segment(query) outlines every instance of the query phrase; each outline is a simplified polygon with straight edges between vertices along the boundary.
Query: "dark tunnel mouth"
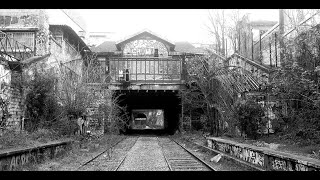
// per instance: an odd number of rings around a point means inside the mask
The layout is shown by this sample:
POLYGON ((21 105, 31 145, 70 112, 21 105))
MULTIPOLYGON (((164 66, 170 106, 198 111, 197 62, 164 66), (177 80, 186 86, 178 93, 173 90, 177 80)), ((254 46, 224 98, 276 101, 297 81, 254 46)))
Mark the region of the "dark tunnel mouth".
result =
POLYGON ((148 129, 140 130, 129 128, 125 129, 124 134, 157 134, 155 135, 163 134, 167 134, 172 135, 178 128, 179 120, 181 112, 181 101, 178 95, 178 90, 166 90, 168 91, 160 90, 147 90, 149 91, 143 90, 116 90, 116 95, 123 94, 119 99, 120 101, 119 106, 126 106, 131 120, 135 118, 139 113, 141 117, 146 114, 140 112, 134 116, 133 112, 137 110, 149 109, 150 110, 163 110, 163 119, 164 127, 161 129, 148 129))
POLYGON ((147 118, 147 116, 143 113, 138 113, 136 117, 133 118, 147 118))

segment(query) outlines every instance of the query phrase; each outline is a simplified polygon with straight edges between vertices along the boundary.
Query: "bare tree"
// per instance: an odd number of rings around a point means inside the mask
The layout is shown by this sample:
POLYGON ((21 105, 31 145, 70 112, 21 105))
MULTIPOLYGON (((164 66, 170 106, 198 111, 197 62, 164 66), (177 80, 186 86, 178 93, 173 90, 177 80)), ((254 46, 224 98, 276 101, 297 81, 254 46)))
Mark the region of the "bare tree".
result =
MULTIPOLYGON (((228 49, 233 48, 235 52, 240 49, 242 39, 248 40, 250 38, 244 37, 252 34, 248 32, 249 23, 248 25, 248 14, 241 14, 240 10, 236 9, 232 10, 226 10, 220 9, 218 10, 213 10, 211 13, 209 10, 208 17, 210 23, 206 24, 207 29, 214 39, 216 44, 216 51, 223 55, 227 55, 228 49), (232 47, 227 47, 227 40, 231 41, 232 47)), ((248 43, 243 45, 247 46, 248 43)), ((252 30, 250 28, 249 32, 252 30)))
POLYGON ((225 41, 226 23, 225 10, 221 9, 217 10, 217 9, 210 12, 209 10, 209 16, 208 16, 210 23, 206 25, 206 26, 208 30, 213 36, 215 39, 216 47, 217 45, 216 51, 217 51, 223 55, 225 55, 225 41))

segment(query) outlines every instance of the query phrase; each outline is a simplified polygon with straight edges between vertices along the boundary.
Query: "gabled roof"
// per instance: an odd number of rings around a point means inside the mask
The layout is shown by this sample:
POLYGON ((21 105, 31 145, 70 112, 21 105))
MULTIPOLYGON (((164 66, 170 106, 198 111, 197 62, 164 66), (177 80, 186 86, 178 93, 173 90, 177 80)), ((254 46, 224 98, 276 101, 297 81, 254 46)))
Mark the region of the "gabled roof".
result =
POLYGON ((121 49, 121 45, 131 41, 135 39, 146 35, 151 37, 155 39, 156 40, 160 41, 160 42, 168 44, 170 46, 170 50, 173 50, 175 46, 176 45, 172 42, 163 37, 160 36, 155 33, 150 31, 151 30, 146 29, 139 32, 127 37, 122 40, 116 42, 116 46, 119 51, 121 49))
POLYGON ((92 51, 95 52, 113 52, 117 51, 116 42, 112 41, 106 41, 97 46, 91 48, 92 51))
POLYGON ((197 48, 190 43, 185 41, 183 42, 176 42, 175 45, 175 50, 176 52, 189 53, 199 54, 206 53, 205 49, 200 47, 197 47, 197 48))
POLYGON ((49 29, 55 27, 59 27, 63 29, 65 31, 69 32, 71 34, 72 38, 73 38, 77 39, 80 43, 80 47, 81 45, 80 49, 85 49, 90 51, 89 47, 86 44, 78 35, 70 26, 63 24, 49 24, 49 29))
POLYGON ((176 41, 175 46, 176 44, 175 51, 180 52, 189 52, 193 50, 194 49, 196 48, 190 43, 188 42, 177 42, 176 41))
MULTIPOLYGON (((206 53, 206 50, 203 48, 198 48, 194 47, 191 43, 187 42, 176 42, 174 51, 184 53, 192 53, 199 54, 206 53)), ((116 42, 112 41, 105 41, 99 45, 91 48, 92 51, 95 52, 114 52, 118 50, 116 46, 116 42)))

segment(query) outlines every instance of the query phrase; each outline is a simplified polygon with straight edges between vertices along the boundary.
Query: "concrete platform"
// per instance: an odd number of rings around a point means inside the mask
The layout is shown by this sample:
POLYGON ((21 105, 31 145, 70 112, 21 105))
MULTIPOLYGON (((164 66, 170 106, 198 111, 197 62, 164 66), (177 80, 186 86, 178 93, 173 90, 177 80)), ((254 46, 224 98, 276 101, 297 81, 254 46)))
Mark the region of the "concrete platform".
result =
POLYGON ((9 170, 14 170, 25 164, 35 162, 39 162, 49 158, 50 159, 51 159, 64 153, 70 146, 72 142, 73 141, 68 139, 66 140, 58 141, 54 141, 40 145, 41 146, 32 146, 21 148, 14 148, 2 150, 0 150, 0 171, 9 170))
POLYGON ((252 165, 258 169, 270 171, 320 171, 320 160, 315 159, 311 158, 282 152, 274 150, 264 147, 258 147, 246 144, 240 143, 225 139, 214 137, 207 137, 207 147, 212 149, 232 158, 236 158, 236 159, 252 165))

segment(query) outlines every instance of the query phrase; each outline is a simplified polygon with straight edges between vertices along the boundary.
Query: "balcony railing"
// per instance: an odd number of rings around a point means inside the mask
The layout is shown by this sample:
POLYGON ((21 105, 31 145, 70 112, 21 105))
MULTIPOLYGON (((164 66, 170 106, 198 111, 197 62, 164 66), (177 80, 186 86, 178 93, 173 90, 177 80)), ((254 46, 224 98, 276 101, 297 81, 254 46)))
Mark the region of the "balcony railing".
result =
POLYGON ((180 59, 166 58, 158 58, 154 57, 150 58, 146 57, 119 57, 115 58, 109 58, 109 67, 111 80, 110 81, 111 83, 127 81, 131 83, 180 83, 181 79, 182 62, 180 59))

